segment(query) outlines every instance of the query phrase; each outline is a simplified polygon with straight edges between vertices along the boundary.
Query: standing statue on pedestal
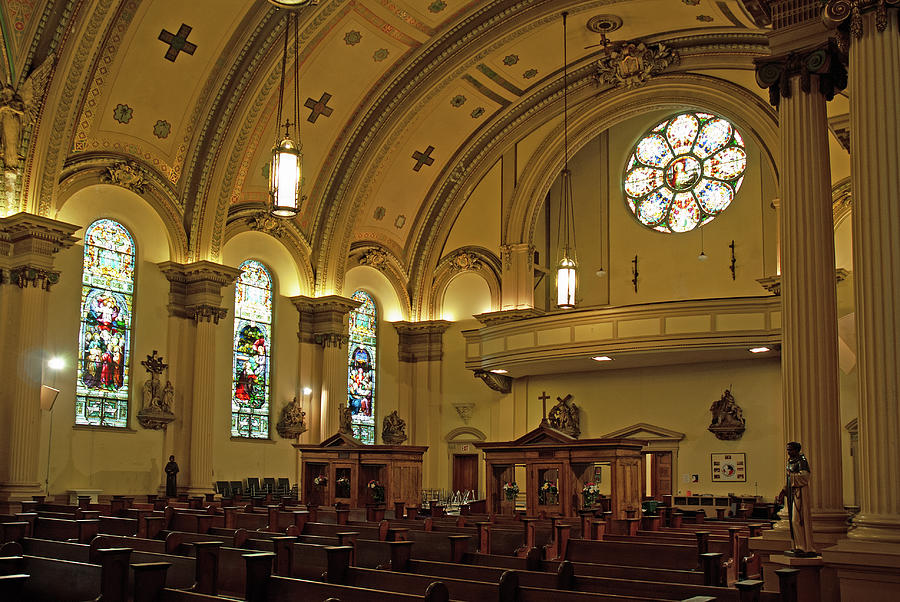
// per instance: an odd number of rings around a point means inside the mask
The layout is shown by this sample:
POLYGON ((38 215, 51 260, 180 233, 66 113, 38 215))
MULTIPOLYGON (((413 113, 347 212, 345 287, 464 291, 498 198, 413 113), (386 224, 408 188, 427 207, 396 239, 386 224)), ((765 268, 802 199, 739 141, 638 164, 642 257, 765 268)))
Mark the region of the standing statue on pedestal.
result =
POLYGON ((168 462, 164 469, 166 476, 166 497, 170 498, 177 497, 177 473, 180 471, 175 459, 174 455, 170 455, 168 462))
POLYGON ((807 459, 801 452, 801 444, 797 442, 789 442, 787 446, 788 460, 786 470, 786 484, 776 498, 776 503, 787 503, 793 549, 791 554, 798 557, 810 557, 817 556, 814 546, 811 512, 811 496, 809 491, 810 477, 810 468, 807 459))

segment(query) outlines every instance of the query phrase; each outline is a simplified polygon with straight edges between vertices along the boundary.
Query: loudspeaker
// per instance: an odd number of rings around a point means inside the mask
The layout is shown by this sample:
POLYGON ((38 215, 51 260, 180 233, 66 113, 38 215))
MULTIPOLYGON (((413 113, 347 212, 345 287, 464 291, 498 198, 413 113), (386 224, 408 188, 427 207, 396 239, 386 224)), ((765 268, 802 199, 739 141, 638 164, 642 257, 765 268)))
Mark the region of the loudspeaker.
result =
POLYGON ((41 385, 41 395, 40 402, 42 411, 43 410, 51 411, 56 400, 60 392, 60 390, 45 385, 41 385))

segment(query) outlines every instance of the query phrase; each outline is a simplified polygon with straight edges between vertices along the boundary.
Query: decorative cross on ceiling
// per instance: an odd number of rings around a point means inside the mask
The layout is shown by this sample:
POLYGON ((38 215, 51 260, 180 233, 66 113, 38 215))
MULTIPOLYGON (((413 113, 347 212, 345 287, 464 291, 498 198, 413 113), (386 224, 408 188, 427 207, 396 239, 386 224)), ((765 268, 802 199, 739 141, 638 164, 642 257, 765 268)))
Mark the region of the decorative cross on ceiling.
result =
POLYGON ((330 117, 334 109, 326 105, 333 96, 324 91, 322 95, 318 101, 311 97, 306 100, 304 106, 312 111, 306 120, 312 123, 315 123, 319 116, 330 117))
POLYGON ((435 160, 430 155, 434 148, 433 146, 429 145, 424 152, 416 151, 412 154, 412 158, 416 160, 416 164, 413 168, 414 171, 418 172, 423 165, 431 166, 435 160))
POLYGON ((173 34, 164 28, 157 38, 170 46, 166 53, 165 58, 170 61, 175 62, 180 52, 184 52, 190 55, 193 55, 198 46, 186 40, 192 29, 189 25, 182 23, 177 33, 173 34))

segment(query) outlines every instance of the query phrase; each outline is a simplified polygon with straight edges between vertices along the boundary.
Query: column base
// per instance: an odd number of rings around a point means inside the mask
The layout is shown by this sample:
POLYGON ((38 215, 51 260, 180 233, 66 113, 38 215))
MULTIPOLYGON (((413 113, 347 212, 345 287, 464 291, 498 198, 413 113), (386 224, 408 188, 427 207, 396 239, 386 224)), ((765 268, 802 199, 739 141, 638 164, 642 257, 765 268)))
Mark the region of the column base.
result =
POLYGON ((845 537, 848 530, 847 520, 850 514, 843 510, 825 510, 812 513, 813 530, 814 538, 818 550, 827 545, 833 544, 845 537))
POLYGON ((852 526, 847 535, 849 539, 873 542, 879 542, 900 544, 900 517, 893 515, 859 514, 854 518, 852 526))
POLYGON ((828 567, 836 571, 842 600, 864 600, 868 602, 892 602, 897 599, 897 593, 900 589, 900 544, 881 541, 868 541, 847 538, 840 541, 835 546, 822 550, 823 558, 828 567))
POLYGON ((44 495, 44 488, 42 484, 38 483, 3 483, 0 487, 0 502, 9 502, 30 501, 33 495, 44 495))

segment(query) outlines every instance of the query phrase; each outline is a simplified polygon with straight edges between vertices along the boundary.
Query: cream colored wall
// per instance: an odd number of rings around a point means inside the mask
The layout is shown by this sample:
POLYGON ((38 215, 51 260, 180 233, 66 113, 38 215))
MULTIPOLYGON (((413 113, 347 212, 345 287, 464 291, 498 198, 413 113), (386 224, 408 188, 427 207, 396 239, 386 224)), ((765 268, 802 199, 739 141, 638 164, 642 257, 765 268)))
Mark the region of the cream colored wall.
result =
POLYGON ((541 419, 541 401, 537 398, 545 390, 551 397, 550 403, 570 393, 580 409, 582 438, 597 437, 642 422, 685 433, 685 438, 680 443, 673 489, 683 492, 722 494, 733 492, 741 494, 772 496, 780 489, 783 467, 780 365, 778 360, 760 359, 735 362, 682 365, 527 377, 527 421, 529 429, 536 427, 541 419), (747 428, 742 438, 736 441, 720 441, 707 430, 711 420, 710 405, 721 397, 726 388, 731 390, 747 421, 747 428), (710 453, 742 452, 747 454, 747 483, 711 483, 710 453), (700 474, 700 483, 682 483, 682 474, 700 474))
MULTIPOLYGON (((125 225, 134 237, 137 251, 136 280, 130 376, 130 429, 121 431, 74 426, 74 408, 81 293, 83 247, 80 243, 58 254, 55 265, 61 273, 61 280, 50 292, 46 346, 47 355, 63 357, 67 366, 56 375, 45 369, 44 383, 61 391, 52 412, 52 431, 49 491, 55 495, 77 488, 100 489, 107 493, 147 493, 155 491, 161 482, 165 451, 163 431, 145 430, 138 425, 135 416, 141 405, 139 392, 147 374, 139 362, 156 349, 166 358, 167 329, 158 327, 167 320, 168 283, 155 264, 170 257, 163 223, 149 205, 135 194, 121 188, 101 185, 82 190, 66 201, 55 218, 86 227, 100 217, 113 218, 125 225)), ((41 455, 38 474, 46 472, 50 414, 42 412, 41 455)), ((74 236, 84 238, 83 228, 74 236)))
POLYGON ((497 161, 468 197, 465 206, 456 219, 443 249, 442 256, 447 254, 458 248, 471 245, 484 247, 499 255, 501 214, 501 171, 502 161, 497 161))
MULTIPOLYGON (((749 160, 741 188, 730 206, 702 229, 702 246, 708 260, 702 262, 697 259, 701 249, 701 234, 699 230, 678 234, 657 233, 638 222, 626 204, 622 184, 623 169, 635 143, 644 133, 672 113, 655 111, 625 121, 608 130, 608 147, 599 138, 587 144, 570 160, 575 206, 576 238, 580 274, 578 298, 580 306, 611 304, 620 305, 686 299, 766 295, 756 280, 774 272, 776 247, 776 223, 771 201, 776 196, 774 179, 761 151, 748 132, 743 132, 749 160), (730 270, 731 253, 729 245, 734 239, 737 272, 734 281, 730 270), (632 261, 638 255, 638 291, 633 288, 632 261), (601 221, 600 206, 608 200, 609 218, 601 221), (607 237, 610 256, 601 258, 601 253, 607 237), (602 264, 608 275, 599 278, 594 273, 602 264)), ((545 265, 556 262, 558 213, 560 189, 558 179, 550 190, 550 241, 545 238, 546 219, 538 220, 535 236, 545 265)), ((553 283, 549 276, 535 292, 536 305, 546 308, 546 286, 553 283)))

